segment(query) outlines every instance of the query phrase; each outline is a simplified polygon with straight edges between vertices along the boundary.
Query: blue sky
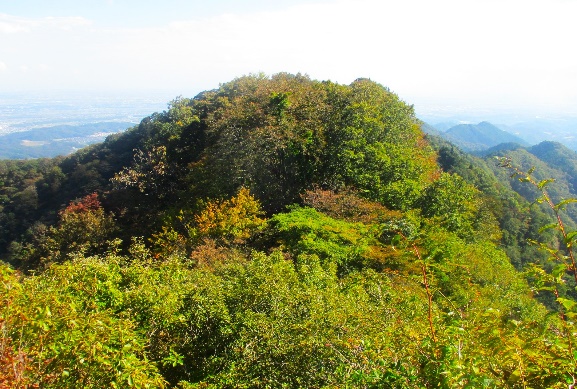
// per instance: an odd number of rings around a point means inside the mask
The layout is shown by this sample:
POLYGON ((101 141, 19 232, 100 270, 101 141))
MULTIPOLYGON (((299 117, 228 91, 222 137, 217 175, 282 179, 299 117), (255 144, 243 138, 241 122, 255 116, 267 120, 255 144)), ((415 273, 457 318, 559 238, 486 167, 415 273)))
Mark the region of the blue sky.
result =
POLYGON ((220 0, 214 1, 180 0, 41 0, 0 0, 0 13, 38 18, 54 16, 67 17, 82 16, 93 21, 101 27, 142 27, 161 26, 176 20, 197 20, 216 16, 226 13, 235 13, 242 14, 283 9, 288 6, 310 3, 310 0, 286 0, 282 1, 260 0, 220 0))
POLYGON ((306 73, 313 78, 348 83, 359 77, 367 77, 387 86, 419 110, 457 110, 478 109, 522 110, 538 113, 557 112, 577 116, 577 53, 575 49, 577 0, 295 0, 283 1, 87 0, 0 0, 0 91, 26 91, 80 90, 119 93, 143 93, 154 90, 173 95, 190 96, 242 75, 261 71, 270 74, 281 71, 306 73))

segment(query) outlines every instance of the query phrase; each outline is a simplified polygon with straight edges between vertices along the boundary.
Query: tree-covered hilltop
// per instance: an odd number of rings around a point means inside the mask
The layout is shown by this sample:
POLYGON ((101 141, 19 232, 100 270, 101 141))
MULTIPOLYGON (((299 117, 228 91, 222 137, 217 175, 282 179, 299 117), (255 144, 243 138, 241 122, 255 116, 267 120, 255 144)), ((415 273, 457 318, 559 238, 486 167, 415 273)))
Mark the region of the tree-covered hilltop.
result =
MULTIPOLYGON (((109 137, 104 143, 84 149, 50 167, 52 174, 48 175, 34 167, 30 179, 24 178, 13 187, 11 182, 4 192, 19 193, 27 190, 36 201, 28 211, 34 219, 53 223, 55 214, 71 200, 96 192, 106 194, 103 200, 108 209, 115 211, 120 223, 145 235, 149 229, 176 210, 194 208, 200 198, 230 197, 241 187, 249 188, 269 213, 281 210, 287 205, 300 201, 299 196, 304 190, 316 186, 333 190, 352 186, 366 197, 394 208, 408 209, 414 206, 422 192, 438 174, 433 151, 424 140, 411 108, 382 86, 368 80, 358 80, 349 86, 313 81, 299 75, 280 74, 268 79, 263 76, 244 77, 222 85, 219 89, 202 93, 193 99, 180 98, 172 102, 169 110, 149 117, 127 132, 109 137)), ((20 236, 31 223, 31 218, 28 223, 17 222, 17 226, 2 232, 4 247, 20 236)), ((7 183, 12 173, 5 173, 7 183)), ((23 161, 16 166, 29 166, 23 161)))
MULTIPOLYGON (((153 114, 134 127, 65 158, 31 161, 2 161, 0 168, 0 243, 6 264, 1 265, 0 304, 0 387, 92 388, 113 387, 249 388, 349 387, 370 388, 476 387, 565 388, 575 381, 572 291, 558 287, 575 272, 561 257, 549 267, 532 266, 531 276, 520 272, 527 265, 547 262, 520 242, 528 234, 539 236, 528 202, 500 181, 490 168, 481 168, 449 145, 427 142, 412 108, 383 86, 363 78, 347 86, 283 73, 272 76, 256 75, 242 77, 191 98, 176 98, 165 112, 153 114), (510 226, 500 214, 506 211, 512 219, 510 226), (503 246, 508 242, 516 243, 512 251, 503 246)), ((560 237, 550 251, 565 248, 560 237)), ((551 230, 543 243, 551 242, 555 235, 551 230)))
POLYGON ((476 124, 459 124, 451 127, 445 131, 438 131, 430 127, 423 129, 428 133, 442 138, 460 147, 462 150, 473 153, 481 153, 490 148, 503 143, 515 143, 519 145, 527 145, 526 141, 517 136, 502 130, 487 121, 476 124))

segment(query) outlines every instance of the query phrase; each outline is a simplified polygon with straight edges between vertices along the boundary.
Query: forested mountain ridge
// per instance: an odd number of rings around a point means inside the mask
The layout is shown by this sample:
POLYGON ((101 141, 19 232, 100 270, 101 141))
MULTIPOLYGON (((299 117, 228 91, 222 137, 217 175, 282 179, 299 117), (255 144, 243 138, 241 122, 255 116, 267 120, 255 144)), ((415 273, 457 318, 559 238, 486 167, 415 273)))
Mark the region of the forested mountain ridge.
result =
POLYGON ((517 136, 500 129, 489 122, 481 122, 477 124, 461 124, 453 126, 445 131, 431 132, 429 128, 424 130, 433 135, 440 136, 450 142, 458 146, 463 150, 467 152, 482 152, 490 148, 503 143, 516 143, 520 145, 527 145, 526 141, 517 136))
MULTIPOLYGON (((534 176, 536 180, 551 180, 554 184, 548 186, 547 192, 556 203, 571 198, 577 197, 577 153, 557 142, 544 141, 535 146, 527 147, 517 147, 506 149, 494 150, 486 155, 485 160, 495 160, 495 158, 504 157, 510 158, 513 163, 522 170, 527 171, 534 168, 534 176)), ((503 182, 529 202, 533 202, 539 198, 541 194, 539 190, 523 184, 513 177, 507 177, 504 170, 493 164, 491 166, 495 175, 503 182)), ((570 207, 563 211, 567 222, 573 227, 577 226, 577 209, 570 207)))
MULTIPOLYGON (((491 172, 449 145, 426 140, 412 108, 383 86, 363 78, 346 86, 283 73, 268 77, 260 75, 241 77, 190 99, 178 97, 165 112, 153 114, 133 128, 63 159, 1 162, 0 171, 2 211, 0 242, 8 265, 2 265, 0 385, 65 388, 84 387, 276 388, 379 387, 567 387, 574 375, 571 268, 555 266, 555 276, 567 282, 567 289, 543 289, 539 301, 534 298, 536 274, 529 285, 502 247, 505 241, 516 242, 519 258, 513 262, 519 269, 543 258, 520 243, 527 235, 539 239, 539 227, 527 221, 540 214, 547 223, 548 215, 533 208, 491 172), (513 227, 499 214, 509 209, 513 227)), ((541 241, 548 244, 554 236, 551 231, 541 241)))
MULTIPOLYGON (((556 142, 543 142, 535 146, 525 147, 515 143, 505 143, 486 150, 482 157, 465 153, 456 146, 437 136, 428 135, 428 139, 439 153, 439 163, 445 171, 458 174, 492 198, 498 198, 496 215, 503 233, 502 246, 507 252, 511 261, 520 269, 524 267, 523 263, 540 261, 536 259, 545 254, 535 252, 535 246, 527 244, 527 240, 543 239, 545 234, 537 232, 555 216, 545 206, 534 203, 542 195, 538 189, 519 181, 517 177, 512 177, 511 172, 500 165, 499 158, 509 157, 515 165, 526 172, 534 168, 535 180, 554 180, 547 189, 548 193, 556 203, 576 197, 575 176, 573 168, 577 162, 577 153, 556 142)), ((570 228, 577 226, 577 214, 574 207, 568 207, 560 212, 570 228)))

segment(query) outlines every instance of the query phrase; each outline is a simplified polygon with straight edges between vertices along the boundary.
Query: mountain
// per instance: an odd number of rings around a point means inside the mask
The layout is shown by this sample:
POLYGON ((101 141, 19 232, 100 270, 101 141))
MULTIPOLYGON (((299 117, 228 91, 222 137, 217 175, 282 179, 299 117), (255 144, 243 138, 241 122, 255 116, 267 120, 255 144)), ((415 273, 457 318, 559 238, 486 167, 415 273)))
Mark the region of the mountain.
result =
POLYGON ((442 137, 442 133, 441 131, 436 128, 438 127, 433 126, 428 123, 424 122, 421 122, 421 130, 426 134, 430 136, 437 137, 442 137))
POLYGON ((452 127, 456 126, 457 125, 461 123, 457 120, 449 120, 451 121, 436 122, 431 126, 433 127, 439 131, 444 132, 445 132, 452 127))
MULTIPOLYGON (((533 176, 536 181, 540 181, 549 179, 554 180, 554 184, 548 185, 547 190, 553 201, 557 203, 563 200, 577 197, 577 153, 557 142, 546 141, 531 147, 499 150, 487 155, 486 159, 494 159, 494 157, 509 157, 513 164, 523 171, 534 170, 533 176)), ((511 187, 529 201, 534 201, 541 196, 541 192, 524 184, 515 179, 509 179, 511 187)), ((577 226, 577 208, 568 206, 563 212, 572 226, 577 226)), ((506 177, 496 168, 496 174, 500 174, 504 182, 506 177)))
MULTIPOLYGON (((511 172, 491 159, 476 158, 444 140, 425 135, 412 107, 385 87, 362 77, 347 86, 283 72, 269 77, 262 74, 240 77, 191 98, 176 98, 165 112, 151 114, 134 127, 64 157, 29 160, 0 160, 0 283, 2 346, 0 350, 0 386, 72 388, 133 387, 170 388, 342 388, 567 387, 576 371, 573 347, 577 339, 569 320, 576 315, 575 272, 569 257, 572 241, 540 226, 556 219, 522 197, 509 183, 511 172), (536 240, 558 256, 552 260, 529 248, 528 239, 536 240)), ((514 161, 539 161, 538 157, 520 147, 514 161)))
POLYGON ((544 141, 527 149, 534 155, 551 166, 568 174, 575 189, 577 189, 577 152, 569 148, 558 142, 544 141))
MULTIPOLYGON (((502 232, 502 246, 513 264, 520 269, 534 262, 547 266, 547 252, 538 250, 536 246, 527 244, 528 240, 550 241, 553 246, 556 239, 552 233, 540 231, 542 227, 550 223, 547 221, 555 217, 552 211, 545 203, 537 201, 543 194, 537 187, 519 180, 519 176, 513 175, 511 170, 502 166, 502 158, 507 158, 513 166, 525 172, 533 171, 531 178, 537 182, 548 180, 554 180, 546 187, 548 195, 554 203, 577 197, 576 175, 577 153, 557 142, 543 142, 531 147, 523 147, 516 143, 503 143, 475 155, 464 152, 456 146, 440 137, 430 137, 430 141, 438 152, 438 162, 445 171, 457 174, 493 198, 500 198, 493 206, 502 232)), ((577 229, 577 209, 574 205, 562 208, 559 212, 568 229, 577 229)))
POLYGON ((135 124, 127 122, 99 122, 97 123, 75 125, 62 125, 42 127, 24 131, 12 132, 0 135, 0 159, 21 159, 54 157, 60 155, 67 155, 79 149, 91 144, 102 142, 109 135, 125 130, 135 124))
POLYGON ((520 148, 524 148, 519 143, 513 142, 508 142, 506 143, 500 143, 497 145, 480 152, 474 153, 477 155, 482 156, 493 155, 497 153, 501 152, 505 153, 509 151, 513 151, 520 148))
POLYGON ((527 145, 527 142, 516 136, 500 129, 488 122, 482 122, 478 124, 460 124, 452 127, 440 134, 441 136, 468 152, 479 152, 502 143, 517 143, 521 145, 527 145))
POLYGON ((518 121, 508 124, 505 128, 512 133, 519 134, 531 144, 536 144, 543 141, 553 141, 558 142, 573 150, 577 150, 577 118, 573 117, 566 117, 561 116, 557 117, 536 117, 529 120, 518 121))
POLYGON ((425 122, 422 122, 421 125, 421 129, 424 133, 435 136, 441 136, 441 131, 440 131, 435 127, 425 122))

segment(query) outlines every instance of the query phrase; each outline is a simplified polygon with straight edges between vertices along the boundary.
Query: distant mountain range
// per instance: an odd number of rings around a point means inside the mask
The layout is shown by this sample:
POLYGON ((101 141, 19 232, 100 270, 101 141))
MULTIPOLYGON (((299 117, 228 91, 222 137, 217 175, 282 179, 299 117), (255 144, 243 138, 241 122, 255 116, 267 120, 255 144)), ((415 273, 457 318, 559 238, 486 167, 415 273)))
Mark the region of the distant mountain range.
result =
POLYGON ((524 121, 509 125, 498 125, 503 129, 511 133, 518 134, 522 134, 521 136, 531 144, 536 144, 543 141, 552 141, 561 143, 573 150, 577 151, 577 118, 573 117, 547 118, 538 118, 531 120, 524 121))
POLYGON ((22 159, 52 157, 60 155, 67 155, 85 146, 103 141, 108 135, 126 130, 127 128, 132 127, 135 123, 125 122, 100 122, 96 123, 73 125, 62 125, 43 127, 25 131, 14 132, 6 134, 0 135, 0 159, 22 159))
POLYGON ((468 152, 479 153, 504 143, 511 143, 529 147, 529 143, 517 136, 503 130, 488 122, 484 121, 477 124, 461 124, 453 126, 444 131, 432 126, 428 125, 422 127, 424 131, 432 135, 439 136, 448 141, 456 145, 464 151, 468 152))
POLYGON ((577 114, 563 114, 544 116, 540 116, 536 113, 524 112, 494 112, 485 110, 481 112, 469 111, 456 113, 436 112, 422 113, 419 118, 441 132, 446 132, 453 127, 465 123, 489 122, 498 128, 519 137, 529 144, 534 145, 544 141, 551 141, 558 142, 577 152, 577 114))

